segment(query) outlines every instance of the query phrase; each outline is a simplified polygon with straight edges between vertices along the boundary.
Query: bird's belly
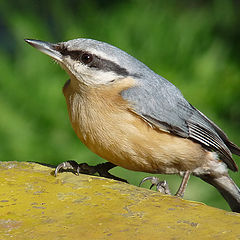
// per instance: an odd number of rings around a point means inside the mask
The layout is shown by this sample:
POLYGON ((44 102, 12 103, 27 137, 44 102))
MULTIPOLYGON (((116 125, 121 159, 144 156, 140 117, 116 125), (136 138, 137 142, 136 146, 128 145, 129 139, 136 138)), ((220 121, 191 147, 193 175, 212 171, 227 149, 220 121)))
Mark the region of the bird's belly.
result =
POLYGON ((202 148, 200 144, 195 143, 190 140, 178 137, 162 131, 154 129, 140 119, 129 113, 123 113, 119 116, 115 115, 107 118, 109 119, 99 118, 94 122, 90 121, 84 122, 78 120, 73 126, 74 129, 80 139, 88 148, 101 157, 117 165, 130 170, 154 173, 161 173, 170 174, 177 173, 188 170, 192 171, 202 165, 206 156, 206 151, 202 148))

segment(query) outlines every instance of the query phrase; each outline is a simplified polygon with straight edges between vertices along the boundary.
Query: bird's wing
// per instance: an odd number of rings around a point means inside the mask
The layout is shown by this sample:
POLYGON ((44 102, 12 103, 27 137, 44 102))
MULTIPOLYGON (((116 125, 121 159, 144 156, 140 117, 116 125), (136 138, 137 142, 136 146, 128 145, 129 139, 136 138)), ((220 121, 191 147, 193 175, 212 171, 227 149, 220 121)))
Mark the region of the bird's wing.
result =
POLYGON ((195 108, 187 101, 176 87, 165 79, 159 76, 149 82, 147 81, 139 81, 138 85, 121 92, 122 97, 126 100, 131 103, 132 109, 130 109, 140 116, 146 121, 160 129, 181 137, 193 139, 194 141, 198 142, 210 150, 216 151, 220 155, 222 160, 226 163, 231 170, 237 171, 237 166, 232 158, 232 154, 228 147, 232 144, 228 139, 225 133, 203 114, 195 108))

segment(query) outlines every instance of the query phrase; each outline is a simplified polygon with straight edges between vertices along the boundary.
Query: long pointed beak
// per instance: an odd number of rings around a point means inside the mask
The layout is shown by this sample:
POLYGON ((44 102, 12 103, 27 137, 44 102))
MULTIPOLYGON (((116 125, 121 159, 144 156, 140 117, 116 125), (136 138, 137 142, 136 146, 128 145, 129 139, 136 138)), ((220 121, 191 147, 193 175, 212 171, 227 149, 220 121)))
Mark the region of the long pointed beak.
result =
POLYGON ((57 50, 59 45, 43 41, 30 39, 24 39, 27 43, 34 47, 45 54, 60 62, 62 62, 62 54, 58 51, 57 50))

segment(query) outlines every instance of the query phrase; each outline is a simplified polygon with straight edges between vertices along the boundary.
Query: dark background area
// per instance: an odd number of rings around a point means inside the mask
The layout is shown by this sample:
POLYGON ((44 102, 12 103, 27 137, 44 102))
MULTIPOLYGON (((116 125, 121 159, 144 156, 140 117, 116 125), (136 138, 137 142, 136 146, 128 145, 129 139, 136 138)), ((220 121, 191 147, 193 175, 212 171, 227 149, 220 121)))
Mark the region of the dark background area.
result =
MULTIPOLYGON (((107 42, 120 48, 142 61, 157 73, 163 76, 177 86, 191 103, 221 127, 234 142, 240 145, 240 13, 240 1, 220 0, 210 1, 204 0, 198 1, 184 0, 160 1, 148 0, 138 1, 134 0, 116 1, 73 0, 65 1, 0 1, 0 8, 0 156, 0 160, 34 161, 56 165, 61 162, 71 159, 81 162, 86 162, 94 164, 104 161, 87 149, 78 139, 72 129, 68 117, 65 100, 62 94, 62 86, 68 78, 67 74, 48 57, 32 48, 23 41, 24 37, 54 42, 65 41, 79 37, 96 39, 107 42)), ((192 176, 184 198, 203 202, 213 206, 225 209, 229 209, 222 197, 215 189, 198 179, 192 176)), ((138 185, 142 178, 149 175, 145 173, 136 173, 118 167, 111 172, 127 180, 133 184, 138 185)), ((180 176, 158 176, 167 181, 174 192, 180 184, 180 176)), ((239 186, 239 173, 230 173, 239 186)), ((239 164, 239 157, 234 158, 239 164)))

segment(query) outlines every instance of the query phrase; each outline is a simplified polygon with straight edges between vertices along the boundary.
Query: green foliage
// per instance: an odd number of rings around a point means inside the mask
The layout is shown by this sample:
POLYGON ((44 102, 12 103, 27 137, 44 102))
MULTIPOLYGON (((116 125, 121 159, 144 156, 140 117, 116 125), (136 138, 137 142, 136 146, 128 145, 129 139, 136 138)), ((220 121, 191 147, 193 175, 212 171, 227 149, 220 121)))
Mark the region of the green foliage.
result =
MULTIPOLYGON (((38 161, 45 163, 57 164, 65 160, 72 159, 93 164, 103 161, 82 145, 71 128, 68 118, 65 101, 61 92, 61 88, 68 76, 46 56, 29 47, 22 39, 30 38, 56 42, 81 37, 91 38, 107 42, 121 48, 145 63, 155 71, 166 78, 179 87, 187 99, 224 129, 234 142, 240 143, 240 94, 240 78, 239 15, 237 11, 240 4, 236 1, 219 0, 211 1, 176 1, 133 0, 129 1, 95 1, 91 0, 85 1, 0 1, 0 32, 1 36, 0 55, 1 68, 0 89, 0 135, 1 139, 0 152, 0 160, 38 161)), ((198 179, 192 178, 186 193, 186 198, 203 201, 214 206, 226 208, 226 204, 215 190, 198 179)), ((141 178, 149 174, 135 173, 117 167, 113 172, 135 184, 139 183, 141 178)), ((177 189, 181 178, 166 176, 170 185, 177 189)), ((235 174, 234 178, 240 184, 239 175, 235 174)))

